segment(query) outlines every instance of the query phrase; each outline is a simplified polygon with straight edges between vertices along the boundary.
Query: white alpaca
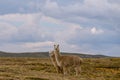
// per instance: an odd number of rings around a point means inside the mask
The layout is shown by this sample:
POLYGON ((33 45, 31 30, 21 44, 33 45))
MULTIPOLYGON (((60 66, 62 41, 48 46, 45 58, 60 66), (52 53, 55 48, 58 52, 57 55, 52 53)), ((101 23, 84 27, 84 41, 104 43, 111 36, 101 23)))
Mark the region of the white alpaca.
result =
POLYGON ((80 72, 81 70, 81 64, 83 60, 78 56, 74 55, 65 56, 61 55, 59 49, 59 45, 54 45, 54 52, 55 56, 58 66, 62 67, 63 69, 64 74, 67 74, 71 67, 75 70, 77 76, 80 72))
POLYGON ((59 66, 58 65, 56 61, 54 51, 50 51, 49 54, 51 60, 53 64, 56 69, 57 73, 63 73, 63 69, 59 66))

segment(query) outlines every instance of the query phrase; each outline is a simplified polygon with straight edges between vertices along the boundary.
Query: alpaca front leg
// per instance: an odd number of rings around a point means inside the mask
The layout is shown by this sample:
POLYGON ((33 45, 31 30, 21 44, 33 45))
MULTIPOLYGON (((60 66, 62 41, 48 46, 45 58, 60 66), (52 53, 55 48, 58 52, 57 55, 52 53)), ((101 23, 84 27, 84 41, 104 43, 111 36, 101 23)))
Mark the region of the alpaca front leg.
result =
POLYGON ((60 72, 59 66, 56 66, 56 69, 57 73, 61 73, 60 72))
POLYGON ((58 74, 58 67, 56 67, 56 70, 58 74))
POLYGON ((76 76, 78 76, 79 75, 81 71, 81 67, 77 66, 76 68, 75 66, 76 76))
POLYGON ((62 75, 63 73, 63 68, 61 67, 59 67, 59 71, 62 75))
POLYGON ((58 73, 62 73, 63 75, 63 70, 59 65, 58 67, 58 73))
POLYGON ((65 76, 66 74, 67 76, 68 72, 66 67, 63 67, 63 70, 65 76))

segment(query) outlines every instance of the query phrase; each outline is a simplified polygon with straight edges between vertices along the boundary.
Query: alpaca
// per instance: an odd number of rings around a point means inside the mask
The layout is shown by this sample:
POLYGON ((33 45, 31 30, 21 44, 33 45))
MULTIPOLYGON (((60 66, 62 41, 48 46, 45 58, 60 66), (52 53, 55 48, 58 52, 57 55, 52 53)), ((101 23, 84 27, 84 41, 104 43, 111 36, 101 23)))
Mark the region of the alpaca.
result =
POLYGON ((59 66, 57 64, 55 57, 54 51, 50 51, 49 54, 51 60, 53 64, 56 69, 57 73, 63 73, 63 69, 59 66))
POLYGON ((54 52, 56 61, 58 65, 59 66, 63 68, 63 71, 64 75, 69 74, 67 73, 71 70, 69 69, 72 68, 75 70, 77 76, 80 72, 81 70, 81 64, 83 60, 82 61, 82 57, 81 59, 80 57, 75 55, 71 55, 67 56, 68 55, 64 56, 66 55, 61 55, 59 49, 59 45, 54 45, 54 52))

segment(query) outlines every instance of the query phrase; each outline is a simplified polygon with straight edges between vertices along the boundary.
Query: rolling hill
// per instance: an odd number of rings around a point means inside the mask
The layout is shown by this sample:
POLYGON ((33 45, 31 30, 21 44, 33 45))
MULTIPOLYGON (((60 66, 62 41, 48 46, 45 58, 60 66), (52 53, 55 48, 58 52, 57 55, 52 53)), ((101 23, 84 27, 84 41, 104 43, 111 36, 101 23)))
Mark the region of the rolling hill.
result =
MULTIPOLYGON (((47 52, 30 52, 16 53, 6 52, 0 51, 0 57, 34 57, 47 58, 49 57, 49 53, 47 52)), ((61 52, 61 54, 66 55, 77 55, 83 58, 102 58, 107 57, 109 56, 101 55, 93 55, 87 54, 77 53, 73 53, 61 52)))

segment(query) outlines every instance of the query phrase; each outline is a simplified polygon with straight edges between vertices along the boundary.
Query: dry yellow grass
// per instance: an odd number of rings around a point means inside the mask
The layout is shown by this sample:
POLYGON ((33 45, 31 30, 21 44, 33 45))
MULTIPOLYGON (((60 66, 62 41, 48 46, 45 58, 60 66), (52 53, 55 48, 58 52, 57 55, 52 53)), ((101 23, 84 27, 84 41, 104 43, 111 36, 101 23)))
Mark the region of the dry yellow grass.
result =
POLYGON ((97 58, 99 59, 91 58, 85 58, 82 67, 82 71, 81 75, 77 76, 74 75, 74 72, 71 72, 71 75, 65 76, 64 76, 61 74, 57 74, 54 67, 51 62, 50 59, 40 58, 0 58, 0 80, 119 80, 120 78, 120 58, 97 58))

